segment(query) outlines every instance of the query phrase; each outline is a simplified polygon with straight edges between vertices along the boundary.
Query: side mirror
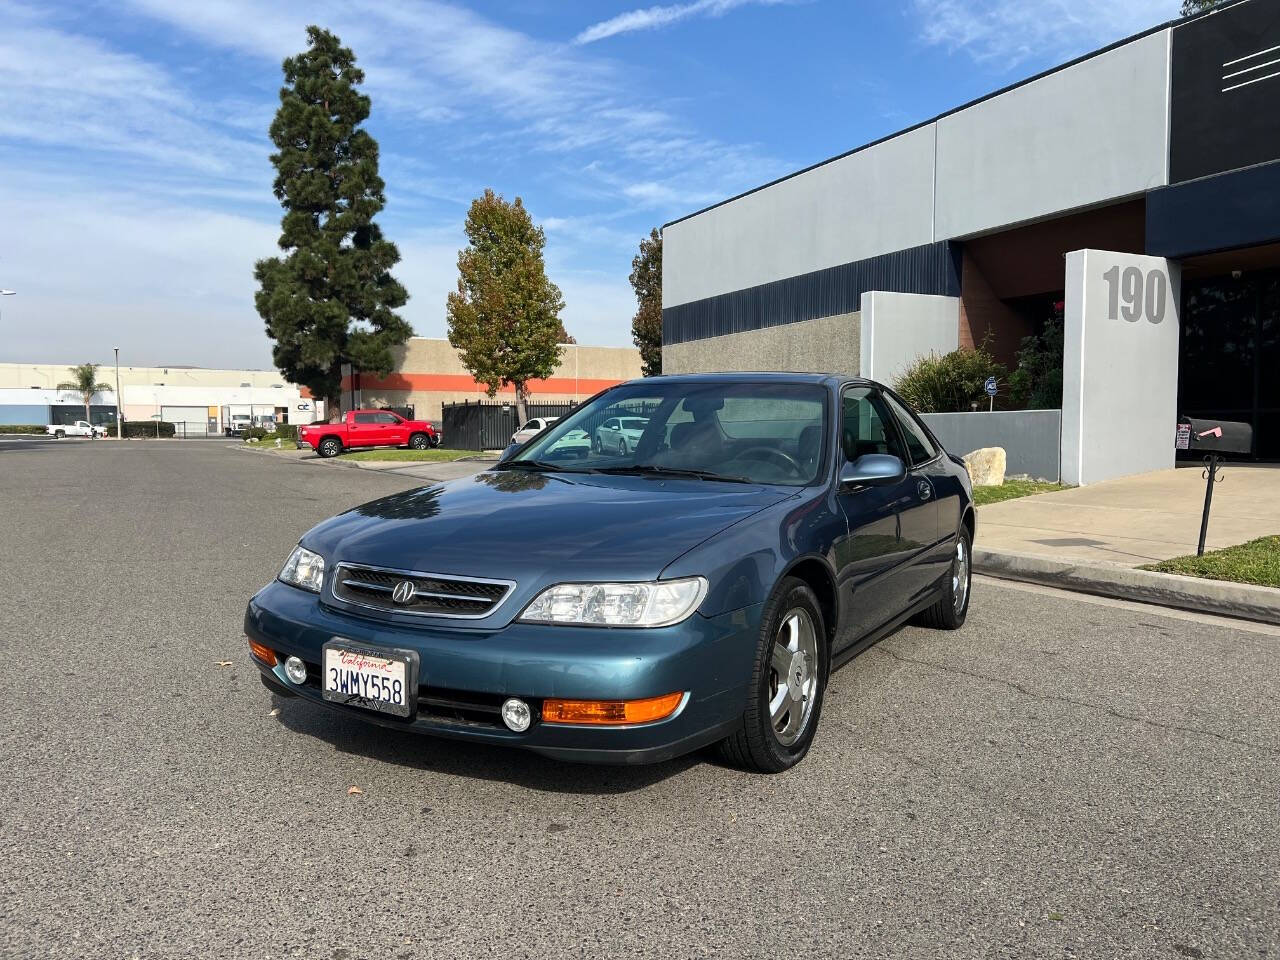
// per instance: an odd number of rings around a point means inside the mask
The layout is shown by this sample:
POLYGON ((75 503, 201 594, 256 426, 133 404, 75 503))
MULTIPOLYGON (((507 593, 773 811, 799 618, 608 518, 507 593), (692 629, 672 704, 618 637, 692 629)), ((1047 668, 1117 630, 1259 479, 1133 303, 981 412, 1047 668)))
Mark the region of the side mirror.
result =
POLYGON ((893 455, 879 454, 865 454, 853 462, 844 464, 840 471, 839 487, 842 492, 859 487, 892 485, 899 482, 905 478, 905 467, 901 459, 893 455))
POLYGON ((503 451, 498 460, 499 463, 505 462, 517 450, 523 445, 519 443, 512 443, 503 451))

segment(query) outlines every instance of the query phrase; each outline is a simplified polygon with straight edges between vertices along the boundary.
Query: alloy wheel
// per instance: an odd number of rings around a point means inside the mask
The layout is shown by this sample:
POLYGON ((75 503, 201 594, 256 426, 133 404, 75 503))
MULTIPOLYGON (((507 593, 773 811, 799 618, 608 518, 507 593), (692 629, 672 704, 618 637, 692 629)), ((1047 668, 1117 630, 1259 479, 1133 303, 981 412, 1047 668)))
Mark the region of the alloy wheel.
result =
POLYGON ((804 732, 812 714, 819 678, 820 663, 817 636, 812 618, 804 608, 791 608, 783 618, 776 634, 771 654, 768 688, 768 711, 772 728, 779 743, 786 747, 794 744, 804 732))

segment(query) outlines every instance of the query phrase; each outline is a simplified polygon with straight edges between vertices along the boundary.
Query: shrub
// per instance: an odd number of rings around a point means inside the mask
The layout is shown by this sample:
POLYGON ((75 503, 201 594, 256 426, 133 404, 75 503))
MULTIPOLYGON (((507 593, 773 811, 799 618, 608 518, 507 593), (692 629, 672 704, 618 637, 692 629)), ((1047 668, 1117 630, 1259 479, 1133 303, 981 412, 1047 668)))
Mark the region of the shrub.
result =
POLYGON ((19 424, 0 424, 0 434, 32 434, 34 433, 43 434, 47 431, 45 425, 19 424))
POLYGON ((1046 320, 1041 334, 1024 337, 1017 355, 1017 365, 1009 380, 1011 400, 1019 407, 1029 409, 1054 409, 1062 407, 1064 333, 1062 318, 1060 312, 1046 320))
POLYGON ((160 438, 171 437, 175 436, 175 427, 173 423, 165 421, 126 421, 123 425, 123 438, 141 439, 156 438, 158 433, 160 438))
POLYGON ((984 386, 986 379, 995 376, 999 382, 1005 377, 1006 369, 992 357, 984 345, 971 350, 962 349, 941 355, 932 353, 918 359, 893 384, 894 389, 918 412, 968 412, 973 401, 986 401, 984 386))
POLYGON ((293 424, 277 423, 275 429, 275 437, 288 441, 293 441, 297 439, 298 433, 298 426, 293 424))

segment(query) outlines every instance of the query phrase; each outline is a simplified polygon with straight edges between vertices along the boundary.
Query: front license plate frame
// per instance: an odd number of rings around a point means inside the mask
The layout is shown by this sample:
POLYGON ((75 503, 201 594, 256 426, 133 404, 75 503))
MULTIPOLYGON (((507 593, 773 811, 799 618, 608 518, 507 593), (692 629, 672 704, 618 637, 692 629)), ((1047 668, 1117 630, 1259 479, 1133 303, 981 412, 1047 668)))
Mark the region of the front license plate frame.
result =
MULTIPOLYGON (((420 682, 419 669, 419 656, 416 651, 399 648, 379 647, 350 641, 336 637, 322 646, 320 685, 323 697, 327 701, 379 713, 384 713, 408 719, 416 712, 418 687, 420 682), (404 703, 400 704, 339 689, 330 689, 331 669, 341 664, 330 664, 331 656, 341 658, 344 654, 359 658, 369 658, 376 666, 380 660, 386 662, 385 675, 390 682, 398 678, 395 664, 403 665, 404 703)), ((368 671, 360 670, 361 674, 369 675, 368 671)))

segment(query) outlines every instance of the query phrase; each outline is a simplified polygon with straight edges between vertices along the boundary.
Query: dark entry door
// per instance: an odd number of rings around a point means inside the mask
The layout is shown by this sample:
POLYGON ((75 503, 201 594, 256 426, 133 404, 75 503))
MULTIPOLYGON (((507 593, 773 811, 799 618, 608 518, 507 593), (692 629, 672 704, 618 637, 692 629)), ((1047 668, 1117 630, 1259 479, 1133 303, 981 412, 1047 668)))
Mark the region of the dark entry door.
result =
POLYGON ((1280 271, 1251 272, 1237 279, 1229 275, 1189 281, 1184 288, 1179 386, 1179 413, 1187 416, 1248 422, 1254 427, 1254 456, 1264 460, 1280 460, 1280 331, 1280 271))

